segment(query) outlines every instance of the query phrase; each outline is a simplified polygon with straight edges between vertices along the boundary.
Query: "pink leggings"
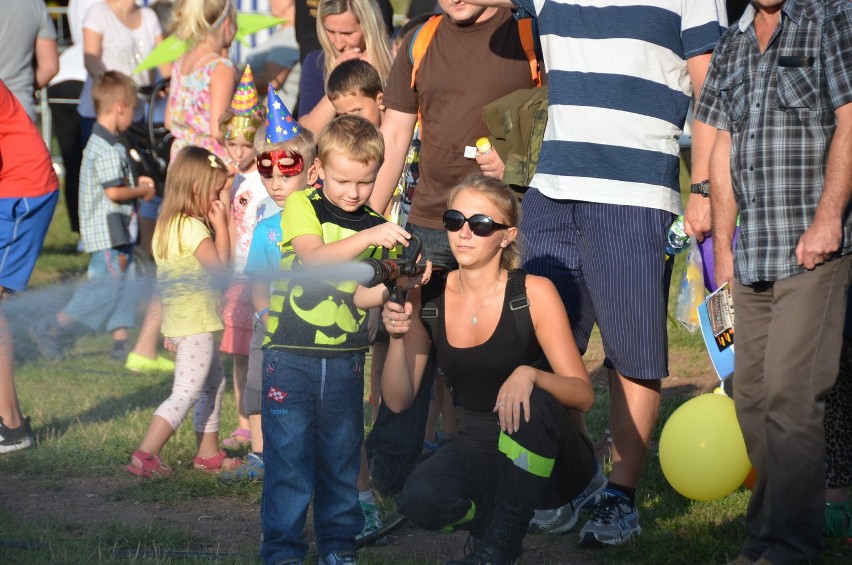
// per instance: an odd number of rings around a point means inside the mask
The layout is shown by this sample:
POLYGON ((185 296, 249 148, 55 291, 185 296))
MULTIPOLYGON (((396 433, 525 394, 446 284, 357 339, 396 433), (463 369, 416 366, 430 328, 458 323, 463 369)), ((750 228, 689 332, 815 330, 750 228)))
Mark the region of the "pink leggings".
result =
POLYGON ((155 414, 166 420, 174 430, 178 428, 188 412, 191 405, 195 404, 194 419, 194 428, 196 432, 218 432, 221 415, 221 403, 226 385, 218 348, 211 332, 170 339, 177 348, 174 382, 171 395, 157 409, 155 414))

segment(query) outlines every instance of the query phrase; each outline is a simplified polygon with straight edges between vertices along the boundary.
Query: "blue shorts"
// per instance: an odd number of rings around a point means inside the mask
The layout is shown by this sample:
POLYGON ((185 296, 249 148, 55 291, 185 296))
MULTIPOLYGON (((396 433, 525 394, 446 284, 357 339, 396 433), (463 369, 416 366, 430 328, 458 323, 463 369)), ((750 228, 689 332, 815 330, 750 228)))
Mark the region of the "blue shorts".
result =
POLYGON ((162 201, 162 197, 156 196, 149 201, 141 200, 139 204, 138 213, 139 217, 152 220, 156 220, 158 216, 159 211, 162 201))
POLYGON ((13 291, 21 291, 25 289, 41 249, 57 203, 59 194, 58 190, 38 197, 0 198, 0 287, 13 291))
POLYGON ((547 277, 556 285, 565 304, 578 347, 584 353, 595 322, 600 329, 607 365, 626 377, 637 379, 659 379, 668 375, 667 309, 673 261, 665 261, 666 236, 675 215, 663 210, 632 206, 550 199, 531 187, 522 200, 523 215, 520 230, 524 244, 524 268, 530 273, 547 277))

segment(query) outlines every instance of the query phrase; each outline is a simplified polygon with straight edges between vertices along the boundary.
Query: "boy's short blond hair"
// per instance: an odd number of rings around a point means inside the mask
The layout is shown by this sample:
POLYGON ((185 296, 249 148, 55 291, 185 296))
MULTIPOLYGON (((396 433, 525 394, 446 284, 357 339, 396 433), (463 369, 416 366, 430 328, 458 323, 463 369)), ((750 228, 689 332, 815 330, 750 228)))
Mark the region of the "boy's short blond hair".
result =
POLYGON ((353 161, 366 165, 374 163, 381 167, 384 156, 384 143, 382 135, 377 127, 365 118, 354 115, 340 115, 321 131, 317 145, 317 158, 324 163, 332 152, 338 152, 353 161))
POLYGON ((254 147, 258 155, 275 150, 283 150, 295 152, 301 155, 306 166, 312 165, 316 157, 316 144, 310 130, 302 129, 299 135, 284 142, 266 143, 266 124, 262 122, 259 126, 254 139, 254 147))
POLYGON ((364 96, 374 99, 383 92, 383 86, 377 70, 368 62, 358 59, 352 59, 338 64, 328 77, 326 88, 326 95, 332 102, 343 96, 349 95, 364 96))
POLYGON ((132 78, 125 74, 118 71, 107 71, 96 80, 93 85, 91 91, 92 98, 96 115, 101 116, 112 110, 115 105, 119 103, 124 103, 126 104, 135 103, 137 99, 137 87, 132 78))

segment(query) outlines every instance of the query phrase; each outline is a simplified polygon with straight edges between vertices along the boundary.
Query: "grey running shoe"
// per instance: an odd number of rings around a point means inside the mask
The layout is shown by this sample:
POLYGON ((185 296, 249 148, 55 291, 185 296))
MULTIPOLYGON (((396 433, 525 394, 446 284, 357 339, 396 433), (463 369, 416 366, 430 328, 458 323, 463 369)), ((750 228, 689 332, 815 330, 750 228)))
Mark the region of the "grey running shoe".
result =
POLYGON ((629 540, 635 535, 641 534, 641 528, 639 524, 639 514, 637 508, 627 498, 604 490, 602 499, 595 507, 592 517, 580 531, 580 545, 586 547, 599 547, 605 545, 619 545, 629 540))
POLYGON ((571 501, 562 507, 546 510, 537 510, 529 525, 529 531, 535 533, 559 534, 568 532, 576 526, 582 508, 591 508, 600 501, 604 489, 607 485, 607 478, 598 464, 595 474, 585 489, 571 501))
POLYGON ((24 418, 20 427, 12 429, 7 427, 0 417, 0 454, 8 453, 32 447, 35 443, 35 438, 30 426, 30 418, 24 418))

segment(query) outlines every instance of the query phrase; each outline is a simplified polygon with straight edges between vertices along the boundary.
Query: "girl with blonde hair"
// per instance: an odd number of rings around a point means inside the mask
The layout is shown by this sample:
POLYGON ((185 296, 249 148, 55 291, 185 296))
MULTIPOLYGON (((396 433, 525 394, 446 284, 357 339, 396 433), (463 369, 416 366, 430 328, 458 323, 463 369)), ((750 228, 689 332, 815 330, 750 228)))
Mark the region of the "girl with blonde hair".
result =
POLYGON ((172 20, 172 33, 190 46, 189 51, 176 60, 172 73, 165 122, 175 139, 171 149, 171 156, 175 157, 182 147, 193 145, 206 148, 227 162, 228 158, 223 145, 223 136, 219 123, 221 117, 229 107, 237 79, 234 63, 227 58, 227 53, 236 33, 236 8, 234 0, 178 0, 174 8, 172 20))
POLYGON ((125 470, 146 479, 156 475, 169 475, 174 471, 159 458, 161 451, 194 404, 194 423, 198 448, 193 461, 194 468, 212 473, 240 466, 241 460, 227 458, 224 451, 219 450, 219 431, 222 399, 225 388, 225 379, 214 333, 224 327, 218 313, 218 297, 216 278, 227 273, 230 254, 226 204, 229 173, 224 162, 203 147, 190 146, 179 151, 169 168, 164 199, 154 234, 153 245, 162 302, 162 332, 176 349, 176 364, 172 394, 156 409, 146 434, 125 470))

